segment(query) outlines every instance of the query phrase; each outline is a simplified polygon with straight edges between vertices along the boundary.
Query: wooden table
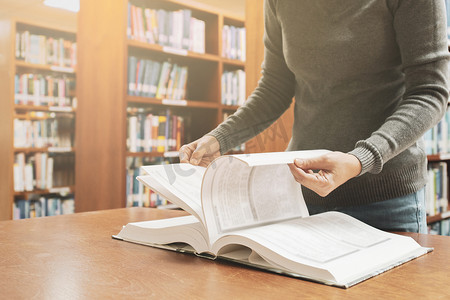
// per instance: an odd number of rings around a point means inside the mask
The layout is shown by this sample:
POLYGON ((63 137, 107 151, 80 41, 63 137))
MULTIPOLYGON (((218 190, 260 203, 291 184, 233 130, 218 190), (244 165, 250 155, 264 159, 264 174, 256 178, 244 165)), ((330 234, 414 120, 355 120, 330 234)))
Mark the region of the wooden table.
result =
POLYGON ((124 298, 135 299, 142 298, 203 299, 318 299, 322 298, 333 299, 448 299, 450 295, 450 237, 415 234, 409 234, 422 245, 435 247, 433 252, 357 285, 346 290, 262 271, 223 261, 213 261, 186 254, 177 253, 111 239, 111 235, 119 232, 122 226, 130 222, 170 217, 185 214, 180 211, 168 211, 144 208, 129 208, 34 219, 0 222, 0 296, 5 299, 75 299, 124 298))

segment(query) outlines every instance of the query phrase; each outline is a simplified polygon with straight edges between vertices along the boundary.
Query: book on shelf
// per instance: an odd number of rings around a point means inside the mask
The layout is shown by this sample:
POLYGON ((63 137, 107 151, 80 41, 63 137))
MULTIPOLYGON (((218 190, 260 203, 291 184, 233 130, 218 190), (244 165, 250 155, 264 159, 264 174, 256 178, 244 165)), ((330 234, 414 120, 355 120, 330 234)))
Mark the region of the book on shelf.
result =
POLYGON ((448 171, 448 167, 446 162, 434 162, 428 164, 428 181, 426 187, 426 198, 427 202, 426 205, 427 215, 432 216, 448 211, 448 171))
POLYGON ((188 67, 179 65, 175 63, 171 63, 167 61, 161 62, 145 59, 140 59, 131 55, 128 59, 128 94, 132 96, 153 97, 164 99, 181 100, 185 98, 188 72, 188 67))
POLYGON ((73 134, 72 129, 74 126, 74 120, 71 118, 60 118, 56 117, 56 113, 43 113, 35 115, 42 116, 42 119, 31 120, 15 118, 13 122, 14 132, 14 148, 36 148, 51 147, 70 148, 73 144, 73 134))
POLYGON ((160 9, 154 9, 147 7, 141 7, 128 3, 128 12, 127 35, 129 39, 135 40, 146 43, 155 44, 176 49, 188 50, 201 53, 205 53, 205 21, 193 17, 191 10, 187 9, 170 10, 160 9))
POLYGON ((22 219, 40 217, 60 215, 67 214, 71 214, 75 212, 75 204, 73 195, 61 196, 50 195, 46 196, 38 196, 40 197, 33 196, 29 199, 18 199, 14 202, 13 211, 13 219, 22 219))
POLYGON ((170 74, 173 64, 167 61, 164 61, 162 65, 161 70, 161 74, 160 74, 157 86, 156 98, 164 98, 167 92, 167 85, 169 80, 170 74))
POLYGON ((237 70, 235 71, 224 71, 221 78, 221 92, 222 104, 227 105, 235 105, 242 106, 246 99, 246 86, 245 71, 241 70, 237 70))
POLYGON ((16 59, 35 64, 47 65, 70 68, 76 68, 76 51, 77 49, 76 42, 62 38, 33 33, 28 30, 16 32, 15 53, 16 59))
POLYGON ((139 175, 143 174, 143 170, 140 168, 144 165, 158 165, 167 164, 175 162, 178 158, 162 157, 127 157, 126 160, 127 169, 126 182, 126 190, 127 200, 126 207, 140 207, 167 208, 171 204, 169 201, 153 191, 136 179, 139 175))
POLYGON ((192 215, 160 220, 129 223, 114 237, 122 240, 174 251, 194 253, 202 257, 221 258, 271 271, 341 287, 349 287, 353 285, 426 253, 431 250, 420 246, 412 238, 381 231, 342 213, 330 212, 309 216, 300 186, 293 178, 287 165, 297 158, 313 157, 324 154, 324 150, 232 155, 219 157, 206 168, 184 164, 176 164, 141 167, 148 174, 137 177, 141 182, 192 215))
POLYGON ((22 152, 15 154, 14 159, 13 171, 14 191, 17 192, 31 192, 36 189, 41 190, 50 190, 55 186, 68 186, 73 185, 74 181, 74 160, 73 156, 59 155, 52 156, 45 152, 39 152, 27 155, 22 152))
POLYGON ((235 59, 245 61, 246 57, 245 58, 246 50, 246 29, 243 27, 237 27, 229 25, 224 25, 222 31, 222 56, 231 59, 235 59))
POLYGON ((127 147, 130 152, 158 152, 177 151, 184 143, 184 117, 172 114, 171 110, 166 110, 166 112, 155 113, 140 111, 139 109, 137 113, 130 111, 128 122, 127 147))
POLYGON ((445 219, 440 221, 439 221, 428 225, 428 234, 437 235, 450 236, 450 219, 445 219))
POLYGON ((14 103, 21 105, 48 106, 60 106, 62 107, 73 106, 71 94, 75 91, 75 78, 68 77, 64 75, 54 76, 56 75, 49 75, 30 73, 15 74, 15 88, 14 103))

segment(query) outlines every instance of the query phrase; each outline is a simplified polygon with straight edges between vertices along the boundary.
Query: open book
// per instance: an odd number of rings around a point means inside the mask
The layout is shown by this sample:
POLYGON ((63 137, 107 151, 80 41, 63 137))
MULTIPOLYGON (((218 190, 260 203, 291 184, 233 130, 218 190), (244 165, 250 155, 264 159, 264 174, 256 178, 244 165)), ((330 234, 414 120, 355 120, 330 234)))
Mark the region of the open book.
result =
POLYGON ((148 175, 137 177, 142 183, 191 214, 183 217, 132 223, 127 224, 115 238, 166 249, 191 253, 212 258, 218 257, 280 273, 342 287, 348 287, 426 253, 431 250, 422 247, 409 237, 383 232, 342 213, 330 212, 309 216, 300 186, 294 179, 287 165, 297 158, 313 157, 324 154, 324 150, 245 154, 219 157, 206 168, 184 164, 159 165, 142 167, 148 175))

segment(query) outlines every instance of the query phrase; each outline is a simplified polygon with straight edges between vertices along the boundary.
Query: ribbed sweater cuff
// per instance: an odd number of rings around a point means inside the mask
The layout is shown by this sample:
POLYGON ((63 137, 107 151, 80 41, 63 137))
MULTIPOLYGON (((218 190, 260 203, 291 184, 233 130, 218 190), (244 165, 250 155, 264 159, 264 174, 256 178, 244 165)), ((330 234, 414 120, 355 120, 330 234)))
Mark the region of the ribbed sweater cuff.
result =
POLYGON ((220 147, 220 151, 221 155, 222 155, 228 152, 233 147, 232 144, 231 139, 229 134, 222 132, 222 129, 221 131, 219 126, 218 128, 217 128, 206 134, 214 137, 218 140, 220 147))
POLYGON ((357 157, 361 163, 362 168, 359 176, 368 173, 377 174, 381 172, 383 165, 383 160, 381 155, 377 149, 371 144, 366 141, 358 141, 356 144, 355 149, 348 153, 357 157))

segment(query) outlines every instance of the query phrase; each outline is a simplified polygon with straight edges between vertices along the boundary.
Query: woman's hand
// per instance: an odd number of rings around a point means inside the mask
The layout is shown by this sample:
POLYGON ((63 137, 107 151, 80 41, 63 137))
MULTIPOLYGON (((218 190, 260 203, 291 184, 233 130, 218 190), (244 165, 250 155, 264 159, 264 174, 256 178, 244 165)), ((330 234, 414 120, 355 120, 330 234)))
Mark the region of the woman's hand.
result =
POLYGON ((350 179, 359 175, 361 171, 361 163, 356 157, 350 154, 339 152, 332 152, 315 158, 305 159, 295 159, 293 164, 289 164, 290 169, 296 181, 315 192, 320 196, 325 197, 335 189, 350 179))
POLYGON ((194 142, 184 145, 180 148, 179 155, 181 163, 190 163, 193 165, 197 165, 206 167, 216 158, 220 156, 220 145, 216 138, 212 136, 207 135, 202 137, 194 142))

